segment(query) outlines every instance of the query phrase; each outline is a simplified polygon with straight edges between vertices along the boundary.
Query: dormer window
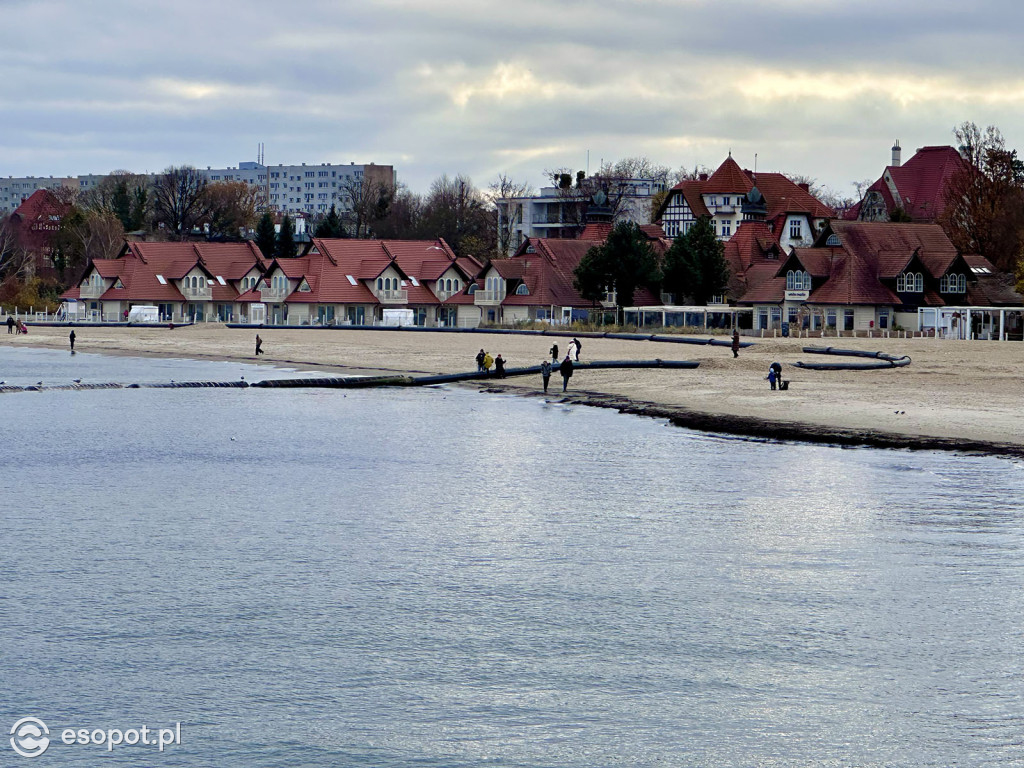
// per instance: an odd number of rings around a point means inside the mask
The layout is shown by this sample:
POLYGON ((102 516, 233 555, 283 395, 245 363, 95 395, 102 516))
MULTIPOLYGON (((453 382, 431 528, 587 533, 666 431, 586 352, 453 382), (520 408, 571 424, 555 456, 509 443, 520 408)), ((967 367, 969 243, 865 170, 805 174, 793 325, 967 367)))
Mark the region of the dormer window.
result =
POLYGON ((898 293, 918 293, 923 292, 924 288, 923 274, 919 272, 915 273, 906 272, 899 275, 897 279, 896 289, 898 293))
POLYGON ((802 223, 800 219, 792 219, 789 224, 789 233, 790 239, 802 239, 802 223))
POLYGON ((830 247, 839 247, 841 244, 839 237, 835 234, 831 234, 826 241, 826 245, 830 247))
POLYGON ((529 295, 529 290, 525 283, 519 285, 516 290, 516 295, 529 295))
POLYGON ((811 277, 808 272, 799 270, 788 270, 786 278, 786 290, 797 291, 809 291, 811 288, 811 277))
POLYGON ((966 283, 966 275, 962 274, 949 274, 942 277, 940 281, 940 293, 966 293, 967 288, 966 283))

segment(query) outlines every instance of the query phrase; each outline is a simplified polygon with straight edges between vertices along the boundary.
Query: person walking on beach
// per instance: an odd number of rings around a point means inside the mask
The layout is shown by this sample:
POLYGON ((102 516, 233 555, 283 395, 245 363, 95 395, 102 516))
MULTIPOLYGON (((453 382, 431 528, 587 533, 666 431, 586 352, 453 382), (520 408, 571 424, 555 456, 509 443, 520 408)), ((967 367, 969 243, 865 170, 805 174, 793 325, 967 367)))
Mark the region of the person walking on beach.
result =
POLYGON ((74 348, 76 336, 75 331, 72 329, 69 335, 70 348, 71 352, 74 352, 74 348))
POLYGON ((552 363, 557 363, 559 356, 559 349, 557 343, 554 343, 549 351, 552 359, 552 363))
POLYGON ((569 381, 573 374, 573 363, 568 353, 558 368, 563 379, 563 392, 565 392, 569 381))
POLYGON ((505 362, 500 354, 498 354, 494 362, 495 368, 495 373, 497 377, 501 378, 505 378, 505 362))
POLYGON ((540 371, 542 376, 543 388, 544 393, 547 393, 550 378, 552 370, 551 362, 545 360, 541 362, 540 371))
POLYGON ((261 354, 266 354, 262 349, 262 341, 261 337, 257 333, 255 343, 255 355, 257 356, 261 354))
POLYGON ((15 321, 13 317, 9 315, 7 319, 8 334, 12 334, 14 329, 15 321))
POLYGON ((740 346, 740 339, 738 329, 734 329, 732 338, 732 342, 731 347, 734 358, 738 358, 738 353, 740 346))
POLYGON ((490 369, 494 362, 494 360, 489 353, 485 353, 483 363, 484 371, 489 373, 490 369))
POLYGON ((478 372, 482 372, 485 370, 484 365, 485 353, 483 349, 480 349, 475 358, 477 365, 478 372))
POLYGON ((575 345, 575 361, 578 362, 579 360, 579 355, 582 347, 581 343, 578 339, 574 337, 571 342, 571 345, 575 345))
POLYGON ((770 367, 767 379, 769 382, 771 390, 776 390, 777 375, 774 367, 770 367))

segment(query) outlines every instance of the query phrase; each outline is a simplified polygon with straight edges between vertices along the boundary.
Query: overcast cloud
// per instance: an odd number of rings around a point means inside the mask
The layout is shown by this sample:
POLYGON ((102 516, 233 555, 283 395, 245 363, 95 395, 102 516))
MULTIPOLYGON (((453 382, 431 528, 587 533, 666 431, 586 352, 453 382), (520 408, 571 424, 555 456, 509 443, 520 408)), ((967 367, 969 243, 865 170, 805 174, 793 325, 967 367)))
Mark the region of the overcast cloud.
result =
POLYGON ((222 167, 256 159, 257 144, 265 143, 267 163, 391 163, 411 189, 423 192, 440 173, 468 175, 483 188, 501 171, 540 186, 545 168, 570 167, 595 170, 600 161, 642 154, 669 167, 718 166, 730 150, 742 166, 758 168, 807 175, 843 194, 852 194, 851 182, 880 176, 894 139, 900 139, 906 160, 917 146, 952 143, 951 128, 964 120, 999 126, 1011 147, 1024 149, 1024 47, 1020 45, 1024 6, 1009 2, 894 2, 650 0, 520 0, 348 1, 182 0, 172 3, 119 0, 0 0, 0 114, 0 175, 76 175, 114 170, 159 171, 171 164, 222 167))

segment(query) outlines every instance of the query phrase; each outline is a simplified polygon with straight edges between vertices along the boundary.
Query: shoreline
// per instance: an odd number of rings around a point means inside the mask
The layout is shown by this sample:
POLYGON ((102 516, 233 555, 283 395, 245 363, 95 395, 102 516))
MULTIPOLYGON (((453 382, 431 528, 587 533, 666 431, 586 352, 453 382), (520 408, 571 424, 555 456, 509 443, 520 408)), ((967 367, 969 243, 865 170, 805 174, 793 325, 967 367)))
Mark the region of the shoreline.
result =
MULTIPOLYGON (((832 340, 743 338, 754 343, 735 358, 726 346, 583 337, 582 361, 637 359, 693 360, 701 364, 696 370, 582 370, 571 380, 569 393, 548 393, 568 403, 615 409, 622 413, 666 419, 674 425, 710 433, 776 441, 955 452, 1024 458, 1024 346, 1019 342, 975 342, 922 339, 841 339, 842 347, 912 357, 906 368, 865 371, 815 371, 794 367, 795 361, 813 359, 802 347, 826 344, 832 340), (781 361, 792 387, 783 393, 770 391, 764 377, 770 362, 781 361)), ((359 375, 432 375, 474 370, 473 357, 480 346, 503 354, 510 367, 539 364, 554 341, 564 353, 566 338, 545 336, 502 334, 428 334, 400 331, 340 331, 326 335, 297 329, 263 331, 265 355, 257 360, 252 354, 252 331, 205 324, 175 329, 77 328, 76 352, 142 357, 226 361, 359 375)), ((29 336, 0 335, 0 350, 21 346, 67 350, 66 328, 32 327, 29 336)), ((529 396, 541 394, 539 378, 530 377, 465 382, 474 388, 529 396)))

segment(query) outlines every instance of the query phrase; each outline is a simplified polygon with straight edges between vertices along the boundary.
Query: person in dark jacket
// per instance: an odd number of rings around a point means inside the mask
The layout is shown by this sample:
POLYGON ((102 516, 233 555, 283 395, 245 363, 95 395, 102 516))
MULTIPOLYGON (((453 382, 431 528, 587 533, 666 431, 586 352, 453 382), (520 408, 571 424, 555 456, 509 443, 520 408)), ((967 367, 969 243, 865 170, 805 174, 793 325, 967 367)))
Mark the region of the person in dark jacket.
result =
POLYGON ((261 354, 265 354, 262 348, 262 341, 261 337, 257 333, 256 337, 255 354, 257 356, 261 354))
POLYGON ((563 392, 566 391, 569 380, 572 376, 574 366, 569 354, 567 354, 559 367, 559 371, 563 379, 563 392))
POLYGON ((549 351, 551 355, 552 361, 554 363, 558 362, 559 353, 559 349, 557 343, 554 343, 549 351))
POLYGON ((8 315, 7 322, 8 334, 12 334, 14 331, 15 321, 13 316, 8 315))
POLYGON ((738 358, 738 353, 740 346, 740 339, 739 335, 738 330, 734 330, 733 332, 731 348, 733 353, 734 358, 738 358))
POLYGON ((505 378, 505 362, 500 354, 498 354, 495 359, 494 363, 495 367, 495 375, 499 378, 505 378))
POLYGON ((71 352, 74 352, 74 348, 76 337, 75 331, 72 329, 69 335, 70 348, 71 352))
POLYGON ((482 348, 477 354, 475 358, 478 368, 478 372, 482 372, 485 370, 484 365, 484 361, 485 353, 482 348))
POLYGON ((579 359, 579 356, 582 346, 581 342, 576 338, 574 337, 571 342, 570 346, 575 346, 575 359, 578 363, 579 359))
POLYGON ((544 394, 548 391, 549 380, 551 375, 552 369, 551 361, 543 360, 540 367, 541 371, 544 394))

